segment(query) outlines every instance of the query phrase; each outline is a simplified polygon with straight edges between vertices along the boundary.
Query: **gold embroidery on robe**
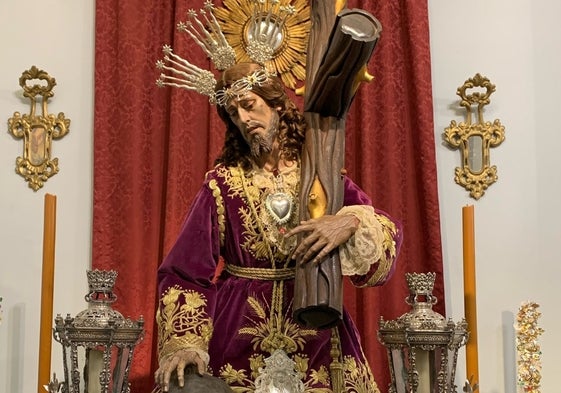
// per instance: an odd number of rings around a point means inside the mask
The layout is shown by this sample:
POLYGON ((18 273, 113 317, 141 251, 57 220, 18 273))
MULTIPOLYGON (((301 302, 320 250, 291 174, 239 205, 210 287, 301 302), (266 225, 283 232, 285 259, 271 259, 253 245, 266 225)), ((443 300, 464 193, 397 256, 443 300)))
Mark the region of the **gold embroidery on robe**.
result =
MULTIPOLYGON (((295 363, 295 370, 302 374, 306 393, 331 393, 331 377, 328 369, 323 364, 318 370, 309 368, 309 356, 301 352, 304 348, 307 340, 318 335, 316 330, 302 328, 290 319, 276 313, 273 317, 269 317, 269 305, 264 301, 260 301, 254 297, 248 297, 248 303, 252 312, 252 316, 247 316, 248 323, 237 331, 241 336, 246 335, 250 337, 254 348, 270 354, 276 349, 283 349, 295 363)), ((231 364, 224 365, 220 370, 220 375, 236 393, 246 393, 253 392, 255 388, 254 381, 259 374, 259 369, 265 366, 264 354, 254 354, 249 358, 250 370, 240 369, 234 369, 231 364)), ((373 377, 367 365, 356 361, 353 357, 347 356, 343 362, 343 378, 345 382, 345 391, 360 393, 374 393, 379 392, 373 377)))
MULTIPOLYGON (((296 370, 305 375, 308 371, 308 355, 296 353, 303 350, 308 338, 318 335, 316 330, 302 328, 289 318, 285 318, 282 313, 270 313, 270 307, 265 300, 261 301, 251 295, 247 301, 252 312, 251 316, 246 316, 249 322, 238 330, 238 335, 251 337, 251 341, 254 349, 271 354, 277 349, 282 349, 289 355, 293 354, 292 359, 296 364, 296 370)), ((265 366, 264 356, 260 354, 253 354, 249 360, 251 370, 235 370, 231 364, 227 364, 220 369, 220 375, 232 388, 237 393, 254 391, 254 380, 259 374, 259 369, 265 366), (251 385, 251 389, 243 387, 251 385)))
POLYGON ((223 199, 219 188, 216 179, 209 180, 209 187, 212 191, 213 196, 215 200, 217 211, 217 219, 219 228, 220 238, 220 245, 222 246, 224 245, 225 231, 225 209, 223 199))
POLYGON ((343 362, 344 371, 343 372, 346 392, 365 393, 379 393, 379 390, 370 369, 367 364, 357 363, 356 359, 347 355, 343 362))
MULTIPOLYGON (((238 336, 249 338, 254 350, 262 352, 252 354, 248 360, 250 369, 237 369, 230 363, 221 366, 218 372, 219 376, 226 381, 235 393, 252 393, 255 389, 254 381, 260 374, 259 369, 265 367, 265 358, 277 349, 283 349, 295 363, 295 370, 301 374, 306 393, 332 393, 329 364, 320 365, 318 369, 310 369, 310 355, 303 352, 308 341, 312 340, 319 334, 316 330, 303 328, 295 323, 286 313, 278 308, 282 308, 283 290, 276 293, 274 289, 269 304, 267 299, 260 299, 251 295, 247 300, 249 315, 245 315, 247 322, 238 329, 238 336)), ((266 217, 260 206, 264 193, 245 173, 241 168, 232 168, 218 167, 216 172, 218 176, 224 179, 224 183, 228 188, 223 198, 240 198, 245 202, 238 212, 244 230, 240 246, 258 260, 269 260, 272 253, 276 259, 280 256, 274 240, 268 237, 266 217)), ((360 362, 349 356, 343 359, 343 376, 345 391, 356 393, 380 393, 367 364, 360 362)), ((287 228, 297 224, 298 214, 294 215, 292 222, 286 224, 287 228)), ((391 244, 384 243, 384 247, 393 247, 393 255, 395 251, 395 245, 391 239, 391 244)))
POLYGON ((303 349, 306 342, 306 337, 313 337, 317 335, 317 331, 313 329, 306 329, 301 327, 291 320, 285 317, 280 313, 275 313, 270 318, 267 314, 268 305, 260 302, 254 297, 249 297, 247 301, 254 313, 256 317, 247 317, 250 323, 238 330, 239 335, 248 335, 251 339, 254 350, 259 350, 271 354, 277 349, 281 349, 290 354, 303 349))
MULTIPOLYGON (((284 260, 296 243, 296 237, 285 239, 284 233, 298 224, 298 211, 296 207, 290 220, 281 231, 263 207, 263 200, 268 192, 262 192, 261 188, 252 181, 240 167, 219 167, 216 174, 224 179, 224 183, 228 186, 228 197, 238 197, 245 201, 245 206, 240 207, 238 212, 244 231, 241 247, 258 260, 265 260, 270 259, 269 249, 276 260, 284 260)), ((293 171, 288 175, 287 187, 296 188, 292 191, 297 192, 298 182, 298 171, 293 171)), ((256 183, 263 186, 266 182, 260 175, 255 177, 260 180, 256 183)))
POLYGON ((192 348, 208 351, 208 345, 213 332, 213 324, 206 312, 206 307, 207 301, 203 294, 192 290, 185 290, 176 285, 167 289, 162 297, 161 302, 156 314, 156 319, 158 326, 158 350, 160 360, 179 349, 192 348), (184 301, 179 301, 181 297, 184 301))

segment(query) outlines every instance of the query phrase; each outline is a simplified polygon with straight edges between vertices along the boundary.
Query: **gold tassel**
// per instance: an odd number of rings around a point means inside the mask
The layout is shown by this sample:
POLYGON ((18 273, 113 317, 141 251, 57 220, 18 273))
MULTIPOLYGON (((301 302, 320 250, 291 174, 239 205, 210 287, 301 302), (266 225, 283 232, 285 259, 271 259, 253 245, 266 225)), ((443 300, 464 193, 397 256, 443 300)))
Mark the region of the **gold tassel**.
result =
POLYGON ((331 341, 331 352, 330 352, 332 359, 330 366, 331 384, 333 393, 344 393, 343 369, 342 356, 340 344, 340 339, 339 334, 337 328, 332 328, 331 341))

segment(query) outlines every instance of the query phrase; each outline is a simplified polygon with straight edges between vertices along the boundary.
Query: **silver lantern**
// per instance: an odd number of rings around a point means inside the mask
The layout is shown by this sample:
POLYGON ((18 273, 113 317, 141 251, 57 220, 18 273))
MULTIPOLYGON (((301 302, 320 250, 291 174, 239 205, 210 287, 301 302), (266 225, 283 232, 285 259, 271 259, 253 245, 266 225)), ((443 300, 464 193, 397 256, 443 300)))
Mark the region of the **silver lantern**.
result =
POLYGON ((85 297, 89 307, 72 318, 69 314, 64 319, 59 315, 55 318, 54 337, 56 341, 62 344, 64 368, 64 381, 60 384, 56 379, 50 383, 50 391, 57 391, 60 387, 63 393, 130 393, 128 378, 135 346, 139 343, 143 336, 143 328, 144 322, 142 317, 137 321, 126 319, 117 311, 110 306, 116 299, 113 289, 117 275, 116 271, 106 271, 95 270, 87 272, 89 292, 85 297))
POLYGON ((396 320, 386 321, 380 317, 380 327, 378 333, 378 339, 387 348, 391 377, 391 383, 389 387, 389 393, 456 393, 456 386, 454 381, 458 350, 467 340, 467 322, 463 319, 457 324, 450 320, 446 321, 444 317, 431 309, 438 300, 432 295, 436 273, 406 273, 406 279, 410 294, 405 301, 413 308, 396 320))

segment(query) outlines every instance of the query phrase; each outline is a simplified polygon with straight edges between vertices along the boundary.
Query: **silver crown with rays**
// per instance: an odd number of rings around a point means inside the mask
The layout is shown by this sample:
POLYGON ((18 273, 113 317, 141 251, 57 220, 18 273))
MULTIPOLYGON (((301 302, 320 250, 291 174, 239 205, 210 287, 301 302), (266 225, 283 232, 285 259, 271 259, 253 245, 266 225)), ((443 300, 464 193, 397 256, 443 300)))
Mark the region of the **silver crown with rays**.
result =
MULTIPOLYGON (((278 7, 280 0, 271 0, 272 8, 266 9, 265 0, 254 0, 254 10, 247 34, 247 43, 246 52, 251 60, 264 67, 237 81, 227 88, 217 92, 215 90, 217 80, 212 72, 198 67, 173 52, 171 46, 167 45, 162 46, 164 57, 156 62, 156 67, 163 71, 155 83, 160 87, 169 86, 192 90, 209 97, 209 101, 213 104, 224 105, 231 97, 239 97, 251 90, 253 86, 265 83, 275 73, 266 68, 265 64, 273 58, 279 35, 282 31, 287 17, 295 12, 295 8, 290 5, 278 7), (273 15, 273 7, 279 10, 277 14, 273 15)), ((236 64, 236 54, 223 33, 220 25, 213 12, 214 6, 211 0, 207 0, 198 14, 192 8, 188 12, 188 21, 178 23, 177 27, 178 31, 186 33, 200 46, 213 63, 217 70, 222 71, 236 64)))

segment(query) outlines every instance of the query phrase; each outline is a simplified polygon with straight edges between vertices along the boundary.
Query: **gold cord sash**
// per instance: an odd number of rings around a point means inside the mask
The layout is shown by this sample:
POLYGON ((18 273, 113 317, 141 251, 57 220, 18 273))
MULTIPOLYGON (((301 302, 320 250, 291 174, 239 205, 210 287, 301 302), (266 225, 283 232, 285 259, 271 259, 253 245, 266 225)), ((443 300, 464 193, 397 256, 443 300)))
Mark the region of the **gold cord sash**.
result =
POLYGON ((225 270, 234 276, 244 278, 260 280, 272 280, 270 281, 293 279, 295 276, 295 267, 287 268, 274 269, 268 268, 257 268, 243 267, 229 264, 225 264, 225 270))

